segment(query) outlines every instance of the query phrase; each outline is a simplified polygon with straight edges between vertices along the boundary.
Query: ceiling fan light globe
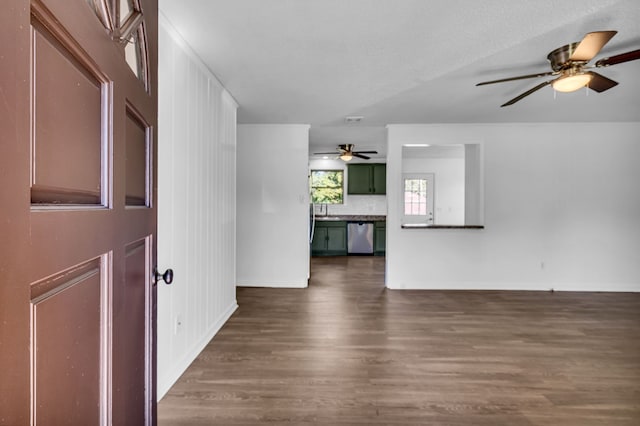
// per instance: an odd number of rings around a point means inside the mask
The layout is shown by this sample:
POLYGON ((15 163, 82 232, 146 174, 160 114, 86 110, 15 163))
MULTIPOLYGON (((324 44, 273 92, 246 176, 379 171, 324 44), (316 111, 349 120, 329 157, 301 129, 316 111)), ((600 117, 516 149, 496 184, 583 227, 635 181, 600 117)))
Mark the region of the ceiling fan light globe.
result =
POLYGON ((345 153, 341 155, 340 154, 340 159, 346 162, 351 161, 353 157, 350 153, 345 153))
POLYGON ((581 73, 577 74, 574 74, 559 78, 552 83, 553 88, 557 91, 566 93, 575 91, 579 89, 588 85, 593 77, 591 74, 581 73))

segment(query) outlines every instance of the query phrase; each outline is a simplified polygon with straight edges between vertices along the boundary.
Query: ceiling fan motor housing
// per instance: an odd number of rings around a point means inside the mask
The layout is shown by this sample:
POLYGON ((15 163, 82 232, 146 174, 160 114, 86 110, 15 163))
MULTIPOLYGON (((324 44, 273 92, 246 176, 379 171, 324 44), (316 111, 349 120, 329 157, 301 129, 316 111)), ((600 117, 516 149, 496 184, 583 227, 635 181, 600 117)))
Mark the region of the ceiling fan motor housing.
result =
POLYGON ((586 64, 588 61, 580 61, 570 60, 570 58, 580 43, 581 42, 575 42, 558 48, 549 53, 547 57, 550 63, 552 70, 557 72, 573 68, 580 67, 586 64))

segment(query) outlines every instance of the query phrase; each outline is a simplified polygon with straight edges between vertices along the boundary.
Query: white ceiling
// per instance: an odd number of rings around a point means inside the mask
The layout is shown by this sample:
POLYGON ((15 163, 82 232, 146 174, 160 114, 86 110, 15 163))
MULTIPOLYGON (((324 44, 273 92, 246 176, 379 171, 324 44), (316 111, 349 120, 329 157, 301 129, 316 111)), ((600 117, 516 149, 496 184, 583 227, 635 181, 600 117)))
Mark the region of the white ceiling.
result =
POLYGON ((528 1, 494 0, 160 0, 161 11, 239 103, 238 123, 302 123, 311 125, 310 152, 323 151, 342 143, 354 143, 359 150, 377 149, 385 156, 386 124, 409 123, 555 122, 640 121, 640 59, 597 71, 621 84, 603 93, 584 90, 568 94, 555 94, 551 87, 544 88, 512 106, 500 108, 501 104, 545 80, 541 78, 477 87, 477 82, 550 70, 545 56, 555 48, 580 40, 588 31, 617 30, 618 34, 605 46, 596 59, 640 48, 640 0, 544 0, 528 1), (347 125, 343 118, 350 115, 365 116, 361 123, 347 125))

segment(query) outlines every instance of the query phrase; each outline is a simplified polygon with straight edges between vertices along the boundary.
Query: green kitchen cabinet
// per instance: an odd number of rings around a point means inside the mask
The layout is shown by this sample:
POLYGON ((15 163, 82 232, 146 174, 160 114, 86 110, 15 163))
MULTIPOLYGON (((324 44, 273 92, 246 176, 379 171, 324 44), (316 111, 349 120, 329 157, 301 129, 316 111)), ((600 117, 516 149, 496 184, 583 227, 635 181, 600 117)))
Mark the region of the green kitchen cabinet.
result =
POLYGON ((382 195, 386 194, 386 164, 382 163, 362 163, 358 164, 352 164, 348 165, 347 190, 348 194, 361 195, 382 195))
POLYGON ((347 255, 347 229, 345 221, 316 221, 313 239, 311 245, 311 254, 314 256, 336 256, 347 255))
POLYGON ((371 164, 372 168, 372 186, 373 194, 386 195, 386 164, 371 164))
POLYGON ((385 255, 386 249, 386 221, 378 221, 374 223, 374 255, 385 255))

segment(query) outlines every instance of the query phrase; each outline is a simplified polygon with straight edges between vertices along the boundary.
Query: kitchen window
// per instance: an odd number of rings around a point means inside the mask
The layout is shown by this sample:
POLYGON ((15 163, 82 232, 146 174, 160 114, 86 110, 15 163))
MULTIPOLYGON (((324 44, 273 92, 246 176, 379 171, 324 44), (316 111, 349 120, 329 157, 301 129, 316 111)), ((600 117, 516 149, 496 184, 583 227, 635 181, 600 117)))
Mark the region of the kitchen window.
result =
POLYGON ((310 178, 310 190, 312 203, 317 204, 343 204, 344 200, 344 174, 343 170, 312 170, 310 178))

